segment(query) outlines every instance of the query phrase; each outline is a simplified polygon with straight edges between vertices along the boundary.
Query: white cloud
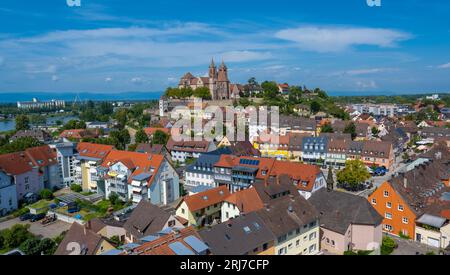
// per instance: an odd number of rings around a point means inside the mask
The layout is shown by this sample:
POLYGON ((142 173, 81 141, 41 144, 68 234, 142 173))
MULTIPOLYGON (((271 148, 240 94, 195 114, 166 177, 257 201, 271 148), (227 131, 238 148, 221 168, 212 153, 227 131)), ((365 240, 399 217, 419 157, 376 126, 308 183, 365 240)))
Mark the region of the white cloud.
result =
POLYGON ((370 69, 363 69, 349 70, 345 72, 345 74, 353 76, 363 75, 380 73, 396 71, 398 69, 390 68, 372 68, 370 69))
POLYGON ((143 79, 139 77, 133 77, 130 81, 135 84, 137 85, 141 85, 143 83, 143 79))
POLYGON ((55 65, 46 65, 42 66, 38 64, 34 64, 28 63, 24 65, 26 66, 26 72, 30 74, 39 74, 43 73, 54 74, 56 73, 57 69, 55 65))
POLYGON ((346 50, 354 46, 367 45, 372 46, 376 46, 384 48, 397 46, 398 42, 411 39, 412 35, 407 33, 391 29, 373 28, 347 27, 328 27, 310 26, 304 27, 281 30, 274 35, 278 38, 296 43, 298 47, 307 50, 322 52, 337 52, 346 50))
POLYGON ((361 81, 357 81, 356 84, 357 87, 363 89, 374 89, 378 88, 378 86, 375 81, 371 80, 359 80, 361 81))
POLYGON ((446 64, 439 65, 438 68, 442 69, 446 69, 450 68, 450 63, 446 63, 446 64))
POLYGON ((51 77, 52 81, 56 82, 59 81, 60 78, 56 75, 54 75, 51 77))
POLYGON ((111 77, 106 77, 105 80, 105 82, 109 83, 110 82, 113 80, 111 77))

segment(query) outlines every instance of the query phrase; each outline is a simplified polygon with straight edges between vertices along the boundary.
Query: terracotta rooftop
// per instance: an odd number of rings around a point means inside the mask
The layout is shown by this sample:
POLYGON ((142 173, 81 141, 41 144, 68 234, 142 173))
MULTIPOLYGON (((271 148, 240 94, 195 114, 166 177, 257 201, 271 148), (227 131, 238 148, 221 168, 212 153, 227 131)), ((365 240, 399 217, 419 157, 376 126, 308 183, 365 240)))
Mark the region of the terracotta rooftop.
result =
POLYGON ((82 142, 77 144, 77 152, 78 150, 80 156, 93 158, 102 159, 106 157, 108 153, 114 149, 114 146, 110 145, 103 145, 101 144, 87 143, 82 142))
POLYGON ((264 207, 264 205, 255 188, 250 188, 240 191, 236 192, 232 194, 225 199, 225 201, 230 203, 236 205, 242 213, 248 213, 256 211, 264 207))
POLYGON ((194 255, 196 254, 195 250, 187 241, 186 243, 186 238, 192 236, 202 242, 202 240, 195 229, 192 227, 188 227, 177 231, 160 237, 150 242, 148 242, 134 249, 130 254, 135 255, 180 255, 170 247, 175 243, 180 243, 186 248, 194 255))
POLYGON ((184 201, 187 205, 190 211, 192 212, 203 209, 209 206, 225 201, 226 198, 229 197, 230 193, 226 186, 222 186, 212 189, 190 196, 185 196, 181 202, 184 201))
MULTIPOLYGON (((124 151, 112 150, 106 157, 102 162, 101 166, 106 167, 110 167, 116 163, 120 162, 126 166, 132 171, 132 173, 128 180, 130 184, 135 176, 145 173, 155 175, 158 171, 165 158, 161 155, 154 155, 143 153, 124 151)), ((148 179, 148 185, 150 186, 153 181, 154 177, 153 176, 148 179)))

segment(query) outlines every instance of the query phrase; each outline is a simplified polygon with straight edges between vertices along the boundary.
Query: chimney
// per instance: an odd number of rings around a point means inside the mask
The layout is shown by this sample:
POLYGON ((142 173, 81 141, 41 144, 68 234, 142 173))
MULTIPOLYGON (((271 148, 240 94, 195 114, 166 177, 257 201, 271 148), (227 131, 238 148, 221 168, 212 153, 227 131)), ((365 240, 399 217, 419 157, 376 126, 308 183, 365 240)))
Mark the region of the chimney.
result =
POLYGON ((288 212, 291 213, 293 212, 293 206, 290 204, 288 207, 288 212))
POLYGON ((404 182, 403 185, 404 183, 404 188, 407 189, 408 187, 408 180, 405 176, 404 178, 404 182))

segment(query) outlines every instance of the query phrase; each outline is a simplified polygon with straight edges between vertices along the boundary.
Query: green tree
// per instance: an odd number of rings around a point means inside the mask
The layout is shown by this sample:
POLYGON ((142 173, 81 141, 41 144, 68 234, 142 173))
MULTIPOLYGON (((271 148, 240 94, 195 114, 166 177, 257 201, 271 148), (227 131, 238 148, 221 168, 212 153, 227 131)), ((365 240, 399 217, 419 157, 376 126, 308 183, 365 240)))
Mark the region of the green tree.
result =
POLYGON ((321 111, 322 107, 320 103, 317 101, 315 100, 310 103, 311 112, 314 114, 319 113, 317 112, 321 111))
POLYGON ((117 111, 115 115, 115 119, 118 121, 119 127, 119 128, 123 129, 126 125, 128 121, 128 110, 126 109, 121 109, 117 111))
POLYGON ((271 98, 275 98, 278 96, 279 92, 278 84, 276 82, 272 81, 266 81, 261 84, 264 94, 264 98, 271 99, 271 98))
POLYGON ((112 131, 110 134, 110 138, 117 150, 124 150, 126 146, 126 145, 130 143, 131 139, 130 135, 127 129, 124 129, 120 130, 112 131))
POLYGON ((0 154, 4 154, 16 152, 23 151, 29 148, 37 147, 42 145, 43 144, 36 139, 32 137, 23 137, 17 139, 10 143, 4 144, 4 145, 0 147, 0 154))
POLYGON ((22 251, 27 255, 41 255, 41 248, 40 246, 41 242, 39 239, 35 238, 32 238, 28 239, 21 244, 19 248, 22 251))
POLYGON ((3 244, 4 248, 10 249, 14 249, 18 247, 22 243, 26 241, 26 240, 34 237, 29 231, 29 229, 30 225, 27 225, 15 224, 12 228, 4 230, 1 235, 3 235, 3 244))
POLYGON ((193 95, 198 98, 201 98, 205 100, 210 100, 211 98, 211 94, 209 88, 205 87, 198 87, 193 91, 193 95))
POLYGON ((72 184, 70 187, 71 191, 79 193, 82 192, 82 186, 77 184, 72 184))
POLYGON ((51 190, 47 189, 42 189, 39 194, 40 194, 41 199, 48 200, 54 199, 53 198, 53 192, 51 190))
POLYGON ((352 139, 354 140, 357 136, 356 130, 356 126, 354 122, 349 123, 345 128, 344 131, 345 134, 351 134, 352 139))
POLYGON ((371 176, 367 169, 367 168, 363 162, 359 160, 351 160, 346 162, 345 168, 337 173, 337 179, 340 187, 348 190, 355 191, 361 189, 361 184, 371 178, 371 176))
POLYGON ((165 132, 158 130, 157 130, 153 136, 152 143, 154 146, 155 144, 162 145, 166 145, 166 144, 169 139, 169 134, 168 136, 165 132))
POLYGON ((21 115, 16 116, 15 120, 16 126, 15 125, 16 131, 25 130, 31 129, 30 128, 30 121, 28 116, 26 115, 21 114, 21 115))
POLYGON ((67 130, 82 129, 86 129, 86 123, 84 121, 76 120, 70 120, 63 126, 61 130, 67 130))
POLYGON ((245 108, 251 105, 251 101, 247 98, 243 97, 245 98, 240 98, 239 101, 239 105, 245 108))
POLYGON ((331 123, 327 123, 323 125, 321 129, 321 132, 324 133, 334 133, 334 129, 332 127, 331 123))
POLYGON ((136 143, 148 143, 149 139, 144 129, 141 129, 136 132, 135 139, 136 143))
POLYGON ((381 255, 389 255, 392 253, 396 246, 396 242, 392 238, 385 236, 382 240, 381 251, 381 255))
POLYGON ((373 136, 376 137, 377 137, 380 132, 378 129, 379 128, 373 127, 372 127, 371 131, 373 136))

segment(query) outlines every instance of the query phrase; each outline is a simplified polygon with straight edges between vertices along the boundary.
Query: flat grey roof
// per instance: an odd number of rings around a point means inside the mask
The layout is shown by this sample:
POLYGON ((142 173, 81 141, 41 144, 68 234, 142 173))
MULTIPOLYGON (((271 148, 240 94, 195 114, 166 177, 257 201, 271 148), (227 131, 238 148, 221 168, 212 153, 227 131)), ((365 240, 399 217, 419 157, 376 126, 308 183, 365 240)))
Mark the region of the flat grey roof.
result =
POLYGON ((444 224, 446 221, 446 219, 439 217, 434 216, 427 214, 422 215, 417 221, 419 223, 432 226, 436 228, 441 228, 444 224))

